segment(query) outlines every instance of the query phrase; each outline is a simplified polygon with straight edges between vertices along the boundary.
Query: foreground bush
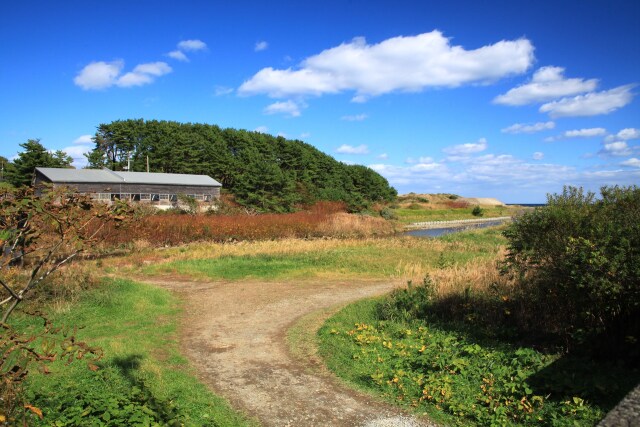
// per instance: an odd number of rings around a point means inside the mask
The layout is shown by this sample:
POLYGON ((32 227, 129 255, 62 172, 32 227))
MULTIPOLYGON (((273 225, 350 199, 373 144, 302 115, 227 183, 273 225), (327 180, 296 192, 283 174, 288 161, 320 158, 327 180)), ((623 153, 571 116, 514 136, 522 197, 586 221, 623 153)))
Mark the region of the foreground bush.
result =
POLYGON ((603 363, 581 358, 569 358, 562 354, 546 354, 530 347, 525 347, 479 333, 473 326, 441 320, 438 316, 430 314, 430 307, 438 303, 429 280, 422 285, 401 289, 380 300, 362 301, 347 307, 326 322, 320 332, 321 352, 329 367, 342 377, 364 388, 375 391, 397 404, 410 406, 421 413, 425 412, 444 425, 592 426, 637 382, 638 376, 611 362, 603 363))
POLYGON ((546 206, 527 213, 516 220, 504 233, 509 241, 505 269, 515 279, 520 297, 538 308, 537 323, 564 340, 570 349, 582 346, 594 348, 601 354, 638 359, 638 341, 640 337, 640 187, 603 187, 597 200, 593 193, 584 193, 580 188, 566 187, 561 195, 549 195, 546 206))

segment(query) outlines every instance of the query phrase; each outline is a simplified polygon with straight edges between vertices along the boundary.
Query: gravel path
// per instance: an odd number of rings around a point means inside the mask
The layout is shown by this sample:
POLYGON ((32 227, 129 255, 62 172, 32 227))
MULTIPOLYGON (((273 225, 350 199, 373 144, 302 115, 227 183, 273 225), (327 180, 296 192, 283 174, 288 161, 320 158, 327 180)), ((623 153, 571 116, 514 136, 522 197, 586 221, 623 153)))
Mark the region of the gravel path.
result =
POLYGON ((268 283, 255 282, 211 283, 170 281, 164 282, 152 282, 178 293, 185 300, 185 316, 182 323, 182 348, 197 370, 200 378, 218 394, 224 396, 236 407, 255 417, 265 426, 329 426, 404 427, 434 426, 427 419, 419 420, 370 397, 346 388, 313 359, 301 360, 290 353, 286 340, 286 331, 301 317, 326 308, 385 293, 393 289, 393 284, 373 282, 340 283, 336 282, 268 283))

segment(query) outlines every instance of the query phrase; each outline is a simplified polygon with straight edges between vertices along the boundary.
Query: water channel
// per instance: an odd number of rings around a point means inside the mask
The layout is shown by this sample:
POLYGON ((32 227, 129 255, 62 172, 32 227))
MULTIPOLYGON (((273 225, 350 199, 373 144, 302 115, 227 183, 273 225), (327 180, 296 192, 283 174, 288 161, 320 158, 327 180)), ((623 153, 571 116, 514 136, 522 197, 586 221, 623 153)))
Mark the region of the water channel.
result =
POLYGON ((494 221, 470 224, 462 226, 452 226, 440 228, 408 230, 403 233, 405 236, 422 237, 439 237, 444 235, 467 230, 474 229, 490 227, 499 225, 505 222, 501 220, 497 220, 499 221, 494 221))

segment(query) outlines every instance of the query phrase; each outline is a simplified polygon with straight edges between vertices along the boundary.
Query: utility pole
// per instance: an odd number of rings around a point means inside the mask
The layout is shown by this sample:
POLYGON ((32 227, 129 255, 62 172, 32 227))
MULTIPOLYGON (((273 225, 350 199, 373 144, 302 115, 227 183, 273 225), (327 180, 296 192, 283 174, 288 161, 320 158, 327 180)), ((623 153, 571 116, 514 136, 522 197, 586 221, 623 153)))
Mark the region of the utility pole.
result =
POLYGON ((146 170, 148 174, 149 172, 149 157, 147 153, 146 158, 146 170))

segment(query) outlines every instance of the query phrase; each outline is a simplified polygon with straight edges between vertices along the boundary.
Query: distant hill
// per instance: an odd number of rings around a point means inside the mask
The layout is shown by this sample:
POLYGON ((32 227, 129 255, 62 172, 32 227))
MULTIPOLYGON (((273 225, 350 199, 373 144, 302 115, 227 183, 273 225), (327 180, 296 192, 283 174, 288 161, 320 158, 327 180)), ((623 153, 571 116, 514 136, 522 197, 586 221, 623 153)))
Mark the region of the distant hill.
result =
POLYGON ((138 119, 140 120, 121 120, 99 125, 94 138, 97 147, 88 155, 89 167, 99 168, 104 166, 121 171, 130 164, 130 171, 145 171, 148 163, 150 172, 205 174, 221 182, 225 191, 231 192, 236 202, 244 206, 267 212, 288 212, 301 205, 309 205, 321 200, 344 201, 351 210, 360 210, 375 202, 387 202, 395 199, 397 192, 381 175, 366 166, 344 164, 304 142, 247 130, 223 129, 214 125, 138 119))
POLYGON ((456 194, 444 193, 438 193, 434 194, 426 193, 422 194, 414 193, 403 194, 398 196, 398 202, 405 205, 414 204, 419 204, 428 209, 438 209, 456 207, 478 206, 486 207, 507 206, 502 202, 495 198, 484 198, 462 197, 456 194))

